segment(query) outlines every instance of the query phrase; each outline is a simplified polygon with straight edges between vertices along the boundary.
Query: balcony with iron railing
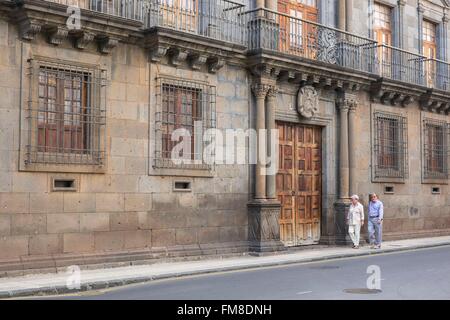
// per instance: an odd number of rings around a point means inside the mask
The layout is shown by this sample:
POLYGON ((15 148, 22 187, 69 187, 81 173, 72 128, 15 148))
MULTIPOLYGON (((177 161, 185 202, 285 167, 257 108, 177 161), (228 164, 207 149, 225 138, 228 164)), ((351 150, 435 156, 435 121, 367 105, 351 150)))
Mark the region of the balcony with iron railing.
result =
POLYGON ((145 0, 145 13, 144 24, 147 29, 157 27, 161 27, 227 42, 246 45, 247 41, 247 30, 245 20, 245 5, 240 2, 228 0, 145 0))
POLYGON ((52 2, 60 5, 75 6, 88 11, 129 19, 143 23, 143 29, 163 28, 242 46, 252 53, 262 50, 318 62, 364 73, 370 75, 423 87, 434 88, 445 91, 450 91, 450 63, 441 60, 430 59, 422 55, 383 44, 378 44, 375 40, 297 17, 264 8, 247 10, 247 0, 29 0, 33 2, 52 2))
POLYGON ((365 72, 379 77, 410 84, 447 91, 450 91, 450 63, 435 59, 430 59, 422 55, 382 44, 378 44, 375 40, 360 36, 311 21, 270 10, 260 8, 245 12, 248 35, 248 50, 253 51, 264 50, 312 60, 353 70, 365 72))
POLYGON ((144 0, 43 0, 43 2, 48 2, 55 3, 60 5, 76 7, 81 8, 79 9, 105 14, 111 16, 138 21, 142 21, 144 14, 144 0))
POLYGON ((377 44, 374 40, 356 35, 317 23, 267 9, 255 9, 246 12, 247 21, 249 32, 249 41, 248 46, 250 51, 263 50, 267 50, 313 60, 357 70, 368 72, 376 72, 376 66, 377 44))

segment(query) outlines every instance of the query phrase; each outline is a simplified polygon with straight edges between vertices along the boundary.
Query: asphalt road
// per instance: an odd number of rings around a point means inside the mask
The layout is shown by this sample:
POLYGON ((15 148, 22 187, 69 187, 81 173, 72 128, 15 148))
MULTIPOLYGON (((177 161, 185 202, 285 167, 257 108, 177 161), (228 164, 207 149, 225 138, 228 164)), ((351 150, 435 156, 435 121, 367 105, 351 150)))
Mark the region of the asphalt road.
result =
POLYGON ((303 264, 216 274, 158 281, 103 291, 96 291, 77 295, 54 297, 49 299, 77 299, 90 300, 97 299, 170 300, 174 299, 189 300, 207 300, 214 299, 221 300, 264 299, 273 300, 322 299, 444 299, 450 300, 450 246, 436 248, 328 261, 319 263, 303 264), (370 276, 374 281, 369 281, 371 290, 377 287, 375 276, 379 274, 380 291, 368 290, 367 281, 370 276))

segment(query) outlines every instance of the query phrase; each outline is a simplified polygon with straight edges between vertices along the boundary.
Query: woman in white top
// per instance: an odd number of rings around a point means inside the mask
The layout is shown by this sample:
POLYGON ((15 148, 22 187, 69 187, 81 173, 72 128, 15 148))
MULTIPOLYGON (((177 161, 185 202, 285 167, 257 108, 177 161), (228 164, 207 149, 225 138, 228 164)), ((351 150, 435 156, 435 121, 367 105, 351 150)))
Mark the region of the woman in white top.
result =
POLYGON ((361 228, 364 224, 364 210, 363 205, 359 202, 359 198, 356 194, 351 197, 352 203, 349 209, 347 219, 347 223, 349 227, 349 234, 353 243, 353 248, 359 249, 360 239, 360 232, 361 228))

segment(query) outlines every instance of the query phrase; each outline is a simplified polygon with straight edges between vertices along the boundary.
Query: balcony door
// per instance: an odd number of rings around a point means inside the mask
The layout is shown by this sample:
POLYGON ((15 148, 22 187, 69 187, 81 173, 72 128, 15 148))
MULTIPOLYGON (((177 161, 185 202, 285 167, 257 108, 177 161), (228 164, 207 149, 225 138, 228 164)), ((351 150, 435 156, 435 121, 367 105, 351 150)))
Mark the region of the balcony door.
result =
POLYGON ((198 25, 198 4, 199 0, 161 0, 160 9, 160 15, 162 15, 162 25, 168 27, 174 28, 181 31, 190 32, 196 32, 198 25))
POLYGON ((278 0, 278 12, 283 13, 288 16, 280 16, 280 23, 281 32, 280 43, 280 47, 284 52, 312 59, 314 59, 317 51, 316 44, 317 29, 315 25, 303 22, 303 20, 317 22, 318 12, 316 0, 278 0))
POLYGON ((437 58, 436 31, 436 24, 425 20, 423 22, 423 55, 428 58, 426 65, 426 78, 428 86, 433 86, 436 78, 436 63, 435 59, 437 58))
POLYGON ((374 3, 374 21, 373 30, 374 40, 376 40, 379 45, 378 50, 378 55, 380 66, 380 70, 383 76, 391 77, 392 69, 392 50, 388 47, 392 45, 392 11, 391 7, 378 3, 374 3))

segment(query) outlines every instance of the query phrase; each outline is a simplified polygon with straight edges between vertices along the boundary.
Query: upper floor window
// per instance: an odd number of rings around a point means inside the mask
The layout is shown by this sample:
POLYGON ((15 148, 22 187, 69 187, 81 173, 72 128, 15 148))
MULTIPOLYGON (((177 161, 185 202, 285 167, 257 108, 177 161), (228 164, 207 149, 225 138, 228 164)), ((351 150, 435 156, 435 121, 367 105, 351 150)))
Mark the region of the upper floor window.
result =
POLYGON ((306 20, 311 21, 317 22, 318 18, 317 0, 278 0, 278 11, 282 13, 290 14, 292 16, 301 18, 306 20), (294 10, 296 13, 292 14, 294 10))
POLYGON ((160 23, 164 26, 176 28, 178 30, 190 32, 195 32, 198 27, 198 15, 199 11, 198 4, 198 0, 160 0, 159 7, 155 8, 156 10, 160 11, 159 14, 160 23))
POLYGON ((374 27, 373 25, 374 38, 379 44, 392 45, 392 11, 391 7, 379 3, 375 3, 374 6, 374 27))
POLYGON ((427 179, 448 179, 448 173, 449 135, 449 131, 448 124, 444 121, 438 121, 429 119, 425 119, 423 124, 424 156, 424 177, 427 179))
POLYGON ((437 47, 436 34, 437 26, 432 22, 424 20, 422 25, 423 45, 423 54, 429 59, 426 63, 426 80, 428 86, 434 86, 436 81, 436 77, 438 70, 439 66, 435 60, 433 60, 437 58, 437 47))
POLYGON ((104 102, 101 96, 104 83, 104 72, 96 69, 66 64, 32 61, 30 88, 29 118, 29 139, 27 147, 27 163, 75 164, 102 164, 104 157, 102 138, 105 121, 105 110, 101 107, 104 102))
POLYGON ((427 58, 434 59, 436 58, 437 46, 436 38, 436 34, 437 26, 432 22, 425 20, 423 22, 423 31, 422 29, 423 37, 423 53, 427 58))
POLYGON ((165 168, 209 169, 208 164, 205 164, 203 156, 204 144, 203 136, 208 129, 215 128, 215 87, 200 83, 178 80, 161 78, 159 81, 157 114, 156 117, 156 134, 158 140, 156 146, 156 167, 165 168), (181 144, 183 144, 183 148, 175 148, 181 144), (181 164, 176 161, 181 160, 181 164))
POLYGON ((377 112, 374 115, 374 146, 375 178, 396 178, 405 179, 407 176, 407 129, 406 118, 395 114, 377 112))
POLYGON ((278 0, 278 11, 286 14, 290 17, 280 16, 280 26, 283 31, 280 40, 280 48, 287 48, 288 53, 289 52, 295 51, 296 54, 300 54, 304 56, 310 56, 314 55, 313 44, 317 35, 317 29, 315 25, 304 22, 303 20, 317 22, 318 14, 316 0, 292 0, 288 1, 284 0, 278 0))

